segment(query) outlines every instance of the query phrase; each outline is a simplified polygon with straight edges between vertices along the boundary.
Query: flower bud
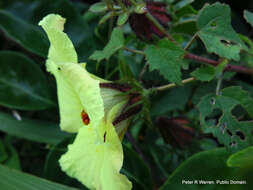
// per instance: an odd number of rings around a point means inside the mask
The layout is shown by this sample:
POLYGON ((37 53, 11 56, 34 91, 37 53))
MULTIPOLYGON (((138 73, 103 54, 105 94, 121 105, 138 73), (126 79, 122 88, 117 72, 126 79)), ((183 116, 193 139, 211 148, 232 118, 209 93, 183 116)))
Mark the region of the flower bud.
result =
POLYGON ((195 132, 193 128, 187 126, 189 123, 189 121, 183 118, 170 118, 170 119, 166 117, 159 117, 156 122, 160 132, 164 140, 167 144, 171 144, 171 145, 182 149, 187 145, 191 144, 194 136, 195 132))
POLYGON ((158 28, 146 17, 146 13, 149 12, 159 23, 165 27, 168 27, 168 23, 171 20, 169 15, 166 10, 166 4, 158 2, 146 2, 146 8, 144 13, 140 14, 134 13, 130 15, 129 20, 130 25, 133 31, 136 33, 137 37, 142 38, 149 40, 151 40, 153 34, 156 35, 161 38, 166 36, 165 35, 159 28, 158 28))

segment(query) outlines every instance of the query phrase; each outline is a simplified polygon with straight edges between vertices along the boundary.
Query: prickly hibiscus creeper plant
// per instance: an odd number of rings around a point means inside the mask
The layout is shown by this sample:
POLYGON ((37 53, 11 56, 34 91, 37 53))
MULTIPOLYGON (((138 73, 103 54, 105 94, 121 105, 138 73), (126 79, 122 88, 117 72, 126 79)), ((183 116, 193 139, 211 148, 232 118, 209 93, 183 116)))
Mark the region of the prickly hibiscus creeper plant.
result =
MULTIPOLYGON (((72 177, 78 180, 88 188, 96 190, 132 190, 132 184, 126 176, 121 173, 123 158, 122 141, 126 133, 136 151, 153 172, 153 167, 148 164, 150 160, 157 163, 164 176, 170 176, 161 190, 174 189, 172 184, 179 179, 173 179, 180 173, 184 178, 188 168, 193 168, 194 163, 203 164, 195 159, 206 160, 216 155, 214 161, 210 161, 210 165, 214 164, 213 168, 224 168, 244 165, 237 162, 237 157, 245 155, 247 164, 248 155, 253 150, 248 148, 253 145, 252 128, 253 106, 252 95, 245 90, 250 87, 242 83, 245 89, 239 86, 230 86, 235 73, 253 75, 253 69, 242 65, 242 54, 247 52, 247 56, 252 55, 253 44, 247 37, 235 33, 231 25, 230 10, 227 5, 216 3, 212 5, 206 5, 198 13, 189 5, 170 3, 173 13, 168 13, 168 3, 148 1, 124 0, 106 0, 93 4, 89 10, 94 13, 99 13, 101 17, 96 31, 99 35, 99 27, 109 21, 109 39, 103 50, 95 50, 88 59, 107 65, 117 58, 118 62, 119 81, 115 82, 103 79, 87 71, 85 63, 79 63, 75 49, 67 34, 63 32, 65 19, 59 15, 51 14, 42 19, 39 24, 47 34, 50 44, 46 66, 47 70, 56 78, 61 130, 71 133, 76 133, 76 137, 73 143, 69 145, 66 153, 62 155, 59 161, 62 170, 72 177), (210 135, 215 141, 217 147, 222 145, 226 148, 209 153, 203 153, 205 159, 197 155, 178 168, 175 175, 165 172, 152 146, 161 145, 173 154, 175 149, 179 162, 180 152, 182 158, 186 148, 193 145, 198 136, 210 135), (146 150, 154 159, 146 159, 139 148, 126 131, 134 116, 139 116, 146 121, 146 126, 159 130, 159 140, 151 142, 153 138, 149 138, 144 142, 152 144, 146 150), (197 43, 203 42, 205 48, 203 54, 215 54, 216 60, 189 53, 197 37, 201 40, 197 43), (188 15, 193 15, 192 31, 176 39, 172 38, 178 34, 174 31, 186 32, 179 27, 188 15), (144 73, 152 77, 148 87, 145 82, 144 73), (190 67, 191 61, 207 64, 203 66, 196 66, 190 67), (216 159, 222 157, 223 166, 216 165, 216 159), (125 38, 129 31, 127 23, 135 34, 125 38), (227 159, 229 154, 240 150, 243 151, 227 159), (212 91, 204 86, 212 81, 212 91), (170 91, 170 88, 179 87, 182 91, 170 91), (133 58, 129 64, 126 60, 129 55, 133 58), (243 114, 238 113, 237 107, 244 110, 243 114), (160 96, 158 92, 169 90, 160 96), (198 84, 204 84, 203 88, 199 88, 198 84), (179 116, 186 115, 191 119, 179 116), (199 119, 195 120, 197 112, 199 119), (158 85, 153 83, 157 79, 158 85), (187 83, 192 83, 186 88, 187 83), (158 94, 158 98, 152 97, 158 94), (135 35, 142 40, 136 39, 135 35)), ((155 182, 153 188, 157 190, 157 184, 165 181, 157 178, 161 177, 154 172, 152 178, 155 182)), ((245 17, 253 26, 253 13, 246 12, 245 17)), ((196 149, 208 150, 210 146, 203 146, 199 145, 196 149)), ((144 141, 142 136, 137 140, 144 141)), ((208 169, 209 165, 202 168, 208 169)), ((166 167, 171 164, 165 163, 166 167)), ((252 155, 248 157, 252 160, 252 155)))
POLYGON ((128 126, 132 116, 140 111, 142 105, 134 106, 128 109, 134 102, 138 101, 139 94, 123 94, 121 93, 131 91, 131 87, 127 85, 116 84, 102 79, 87 72, 85 68, 85 63, 78 63, 77 59, 77 55, 72 43, 66 34, 63 32, 65 20, 60 15, 50 14, 43 19, 39 24, 44 29, 47 34, 51 44, 48 54, 48 59, 46 63, 47 71, 53 74, 57 83, 57 90, 60 114, 60 126, 62 130, 72 133, 77 133, 74 143, 68 146, 68 151, 59 160, 61 168, 69 175, 77 179, 90 189, 105 190, 116 190, 120 189, 125 190, 131 189, 131 182, 123 175, 119 173, 122 166, 123 156, 121 141, 128 126))

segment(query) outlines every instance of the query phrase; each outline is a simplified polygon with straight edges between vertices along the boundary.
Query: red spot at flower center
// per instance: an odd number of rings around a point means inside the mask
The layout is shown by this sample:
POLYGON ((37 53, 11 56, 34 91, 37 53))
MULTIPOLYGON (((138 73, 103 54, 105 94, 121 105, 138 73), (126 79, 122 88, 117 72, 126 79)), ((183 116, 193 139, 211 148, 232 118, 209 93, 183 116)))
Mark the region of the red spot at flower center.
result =
POLYGON ((84 124, 87 125, 89 124, 90 120, 88 114, 83 110, 81 113, 81 117, 84 124))

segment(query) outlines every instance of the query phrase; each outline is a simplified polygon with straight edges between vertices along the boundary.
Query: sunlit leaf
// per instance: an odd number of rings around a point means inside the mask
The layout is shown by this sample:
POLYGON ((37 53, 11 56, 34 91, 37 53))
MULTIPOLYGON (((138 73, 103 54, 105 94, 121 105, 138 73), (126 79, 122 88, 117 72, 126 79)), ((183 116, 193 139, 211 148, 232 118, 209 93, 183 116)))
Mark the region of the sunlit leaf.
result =
POLYGON ((243 173, 243 171, 238 168, 231 168, 226 165, 226 161, 229 155, 229 153, 223 148, 218 148, 220 149, 215 149, 198 153, 189 158, 180 165, 169 177, 165 183, 160 190, 168 190, 172 189, 183 190, 198 190, 205 189, 207 186, 209 190, 226 189, 235 189, 239 190, 250 189, 251 185, 251 181, 253 178, 253 176, 246 175, 250 173, 243 173), (236 181, 241 181, 247 184, 233 184, 229 180, 236 181), (224 183, 229 185, 220 184, 224 181, 224 183), (203 185, 206 183, 212 183, 210 184, 203 185), (191 184, 185 184, 189 182, 191 184))
POLYGON ((228 166, 231 167, 248 168, 249 170, 249 168, 253 169, 253 161, 252 163, 253 157, 253 147, 251 146, 233 154, 228 158, 227 163, 228 166))

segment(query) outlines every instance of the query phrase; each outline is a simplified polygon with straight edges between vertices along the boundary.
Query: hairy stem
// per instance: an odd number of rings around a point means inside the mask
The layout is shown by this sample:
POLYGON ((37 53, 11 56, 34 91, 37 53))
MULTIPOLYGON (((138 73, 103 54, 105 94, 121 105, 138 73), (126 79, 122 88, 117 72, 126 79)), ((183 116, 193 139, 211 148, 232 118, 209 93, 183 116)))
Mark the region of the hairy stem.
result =
POLYGON ((131 52, 136 54, 145 55, 145 53, 143 51, 132 49, 125 47, 124 46, 124 50, 131 52))
POLYGON ((223 73, 219 76, 216 88, 216 95, 219 96, 220 95, 220 91, 222 84, 223 77, 223 73))
MULTIPOLYGON (((153 88, 157 91, 159 91, 168 90, 166 89, 172 88, 178 85, 175 83, 169 83, 171 84, 164 85, 157 87, 153 88)), ((189 83, 195 80, 195 78, 193 77, 192 77, 182 80, 182 84, 184 84, 189 83)))

